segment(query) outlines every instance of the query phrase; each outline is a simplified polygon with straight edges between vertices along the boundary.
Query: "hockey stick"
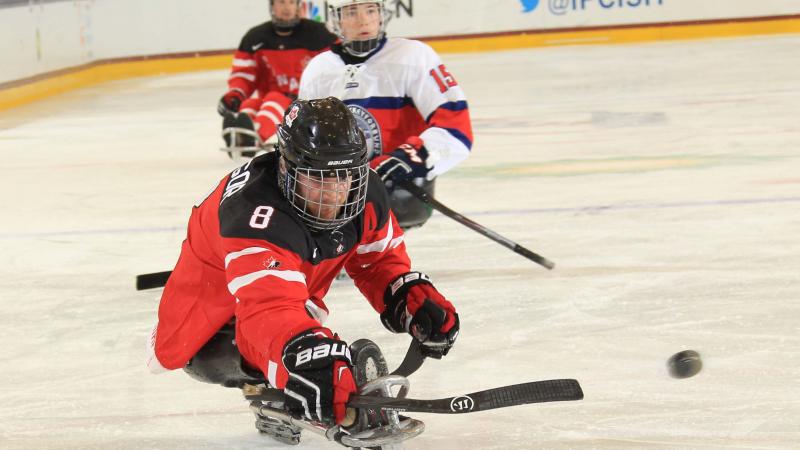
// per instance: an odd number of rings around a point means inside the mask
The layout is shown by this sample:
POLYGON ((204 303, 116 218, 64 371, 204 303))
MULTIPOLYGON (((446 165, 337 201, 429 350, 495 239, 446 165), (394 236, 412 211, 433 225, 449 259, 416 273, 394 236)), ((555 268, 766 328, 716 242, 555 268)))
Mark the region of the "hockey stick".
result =
MULTIPOLYGON (((538 381, 499 387, 467 394, 438 399, 417 399, 388 397, 368 395, 355 395, 351 396, 347 406, 354 408, 378 409, 401 412, 413 412, 443 414, 459 414, 484 411, 527 404, 537 403, 581 400, 584 396, 580 385, 576 379, 557 379, 553 380, 538 381)), ((283 392, 275 389, 268 389, 263 393, 252 395, 245 395, 245 399, 252 400, 276 401, 283 398, 283 392)))
POLYGON ((557 379, 500 387, 465 395, 433 400, 421 400, 401 398, 367 395, 351 396, 348 405, 348 413, 355 410, 350 408, 365 408, 358 415, 365 418, 369 415, 376 415, 378 408, 385 411, 390 423, 376 426, 370 426, 366 429, 344 430, 342 425, 329 426, 323 423, 296 416, 285 409, 276 407, 270 404, 285 398, 282 390, 270 389, 257 394, 245 394, 245 398, 251 401, 250 408, 257 416, 257 428, 260 421, 282 421, 292 426, 307 430, 348 447, 379 448, 384 445, 397 444, 417 436, 424 431, 424 425, 421 421, 398 415, 399 412, 412 412, 447 414, 462 414, 533 403, 580 400, 584 397, 578 381, 571 379, 557 379))
POLYGON ((573 401, 583 399, 583 392, 577 380, 571 379, 557 379, 532 382, 495 388, 463 395, 439 399, 424 400, 404 398, 365 396, 351 396, 348 407, 379 409, 401 412, 412 412, 446 414, 459 414, 483 411, 526 404, 562 401, 573 401))
POLYGON ((136 290, 143 290, 164 287, 172 271, 163 271, 154 273, 142 274, 136 276, 136 290))
POLYGON ((532 261, 551 271, 556 265, 546 258, 512 241, 456 212, 439 202, 420 187, 409 181, 403 181, 398 184, 420 200, 431 205, 434 209, 479 233, 493 240, 532 261))

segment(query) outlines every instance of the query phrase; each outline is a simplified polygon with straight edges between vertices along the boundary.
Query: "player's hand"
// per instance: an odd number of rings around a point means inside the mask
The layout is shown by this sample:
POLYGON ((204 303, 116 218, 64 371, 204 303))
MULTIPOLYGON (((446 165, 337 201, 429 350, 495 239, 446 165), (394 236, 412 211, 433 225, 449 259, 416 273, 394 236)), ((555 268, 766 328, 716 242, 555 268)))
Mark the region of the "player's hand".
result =
POLYGON ((384 183, 392 183, 426 176, 430 170, 427 166, 428 151, 424 146, 423 140, 416 136, 408 137, 406 142, 390 153, 381 155, 375 158, 370 162, 371 166, 380 176, 384 183))
POLYGON ((346 404, 352 394, 357 390, 352 371, 349 346, 326 328, 314 328, 301 333, 290 340, 285 346, 282 359, 289 376, 284 391, 286 395, 286 406, 292 414, 327 424, 339 424, 345 419, 346 404))
POLYGON ((233 113, 238 112, 245 97, 241 91, 237 89, 232 89, 225 94, 219 101, 217 110, 220 115, 224 117, 226 113, 233 113))
POLYGON ((381 316, 384 326, 391 331, 398 333, 406 331, 421 343, 424 354, 438 359, 447 354, 454 344, 459 332, 459 318, 454 307, 433 285, 427 275, 419 272, 409 272, 402 275, 389 284, 385 293, 384 300, 386 307, 381 316))

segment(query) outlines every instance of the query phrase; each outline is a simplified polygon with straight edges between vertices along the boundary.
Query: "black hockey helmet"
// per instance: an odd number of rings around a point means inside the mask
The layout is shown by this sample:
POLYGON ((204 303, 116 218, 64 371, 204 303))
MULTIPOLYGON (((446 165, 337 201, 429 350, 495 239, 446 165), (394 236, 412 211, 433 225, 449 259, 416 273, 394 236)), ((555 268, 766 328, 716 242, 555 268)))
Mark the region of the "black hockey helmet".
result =
POLYGON ((281 168, 279 172, 279 181, 282 192, 306 224, 313 230, 320 231, 337 229, 347 223, 363 211, 366 199, 367 182, 369 170, 368 152, 365 139, 354 118, 344 103, 333 97, 315 100, 298 100, 291 104, 277 130, 278 143, 277 149, 281 157, 281 168))

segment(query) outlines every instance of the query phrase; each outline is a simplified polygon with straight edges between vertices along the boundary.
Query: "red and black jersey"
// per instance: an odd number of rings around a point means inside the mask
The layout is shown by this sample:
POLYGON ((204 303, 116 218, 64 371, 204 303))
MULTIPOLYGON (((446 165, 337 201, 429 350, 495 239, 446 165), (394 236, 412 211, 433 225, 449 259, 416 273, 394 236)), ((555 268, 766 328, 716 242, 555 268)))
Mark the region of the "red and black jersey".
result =
POLYGON ((295 213, 279 189, 277 177, 277 153, 269 153, 253 159, 224 178, 204 201, 193 209, 179 260, 165 288, 161 301, 155 339, 155 354, 160 364, 167 369, 181 368, 226 322, 236 316, 237 346, 247 361, 262 370, 274 387, 282 388, 287 380, 281 357, 284 345, 293 336, 304 330, 322 325, 328 310, 322 300, 343 266, 376 311, 383 312, 383 295, 390 281, 411 269, 402 233, 389 207, 388 196, 378 175, 371 171, 364 213, 334 232, 312 233, 295 213))
POLYGON ((327 30, 324 24, 307 19, 301 19, 290 36, 278 36, 272 22, 267 22, 249 30, 242 39, 239 48, 235 51, 231 73, 228 83, 229 89, 238 89, 248 98, 254 94, 259 98, 271 91, 278 91, 292 98, 296 97, 302 72, 310 60, 316 55, 326 50, 338 39, 327 30))

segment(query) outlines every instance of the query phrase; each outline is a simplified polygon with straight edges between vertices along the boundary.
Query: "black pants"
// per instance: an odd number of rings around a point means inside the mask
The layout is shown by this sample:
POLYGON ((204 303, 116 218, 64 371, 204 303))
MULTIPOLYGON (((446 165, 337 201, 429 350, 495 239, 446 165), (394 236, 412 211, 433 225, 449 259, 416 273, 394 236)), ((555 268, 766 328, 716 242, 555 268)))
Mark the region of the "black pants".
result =
POLYGON ((245 383, 252 384, 265 383, 264 374, 245 363, 235 343, 235 322, 232 320, 218 331, 192 358, 183 369, 191 377, 199 381, 235 388, 241 388, 245 383))

